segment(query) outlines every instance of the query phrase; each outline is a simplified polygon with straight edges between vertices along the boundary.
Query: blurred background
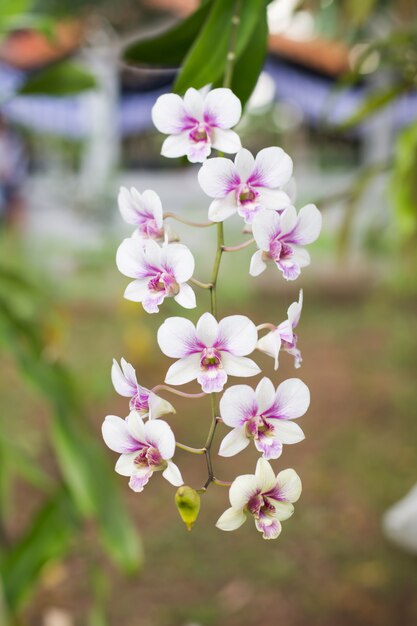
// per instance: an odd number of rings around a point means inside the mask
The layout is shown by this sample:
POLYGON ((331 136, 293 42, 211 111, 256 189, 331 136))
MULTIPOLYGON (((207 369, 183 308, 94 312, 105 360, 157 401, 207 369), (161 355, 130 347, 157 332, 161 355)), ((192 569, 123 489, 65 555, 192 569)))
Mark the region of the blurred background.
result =
MULTIPOLYGON (((271 272, 255 280, 248 276, 250 250, 223 256, 218 297, 221 314, 245 313, 256 322, 280 322, 303 286, 305 306, 297 333, 304 363, 296 373, 290 356, 283 355, 276 375, 270 358, 257 357, 266 374, 278 381, 298 374, 310 386, 313 404, 301 423, 307 439, 296 447, 286 446, 277 467, 295 467, 303 481, 304 494, 277 542, 264 542, 249 522, 235 533, 220 533, 213 525, 227 504, 227 491, 213 486, 204 494, 200 519, 188 534, 175 509, 172 488, 157 474, 141 496, 130 491, 126 480, 113 474, 115 455, 106 449, 99 430, 105 414, 126 415, 126 400, 116 396, 110 381, 111 359, 124 357, 136 366, 140 383, 150 387, 162 381, 169 363, 157 347, 155 333, 163 318, 179 312, 171 300, 163 305, 162 316, 147 316, 139 305, 122 300, 127 280, 116 271, 114 254, 122 238, 131 234, 118 213, 116 198, 120 185, 156 189, 165 209, 204 222, 209 202, 197 184, 197 166, 159 156, 163 138, 152 126, 151 109, 158 95, 171 91, 185 53, 175 35, 179 19, 189 27, 192 11, 200 11, 196 38, 205 27, 211 2, 185 0, 2 0, 0 10, 0 549, 0 624, 10 626, 273 626, 284 621, 291 626, 387 626, 417 623, 417 507, 405 515, 409 531, 402 536, 401 522, 383 525, 383 516, 417 481, 416 305, 417 171, 417 8, 414 0, 274 0, 266 5, 268 36, 256 43, 262 29, 257 25, 245 56, 234 70, 247 105, 238 129, 243 144, 254 152, 268 145, 280 145, 294 158, 298 208, 314 201, 323 212, 323 233, 311 249, 312 264, 296 283, 286 283, 271 272)), ((210 422, 206 402, 176 400, 177 414, 170 420, 179 441, 201 447, 210 422)), ((175 225, 175 230, 196 256, 199 278, 207 281, 213 257, 214 234, 175 225)), ((216 471, 225 481, 253 469, 256 457, 251 449, 230 460, 216 458, 216 471)), ((206 472, 200 459, 179 451, 176 456, 186 481, 198 487, 206 472)), ((227 245, 241 242, 238 219, 226 223, 227 245)), ((209 306, 203 292, 198 314, 209 306)), ((224 433, 220 426, 215 451, 224 433)))

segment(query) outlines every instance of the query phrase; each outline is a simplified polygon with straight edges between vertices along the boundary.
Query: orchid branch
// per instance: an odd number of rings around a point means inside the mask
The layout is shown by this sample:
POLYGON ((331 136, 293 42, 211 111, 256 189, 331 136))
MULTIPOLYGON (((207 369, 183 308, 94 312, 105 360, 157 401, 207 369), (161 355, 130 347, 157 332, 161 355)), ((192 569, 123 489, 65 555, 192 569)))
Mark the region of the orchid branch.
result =
POLYGON ((214 226, 216 224, 213 222, 203 222, 203 223, 191 221, 181 217, 174 213, 169 212, 165 212, 163 215, 164 220, 165 219, 170 218, 189 226, 199 228, 206 228, 214 226))
POLYGON ((247 241, 241 244, 234 246, 223 246, 222 248, 223 252, 233 252, 238 251, 250 246, 251 245, 255 242, 255 238, 252 238, 247 241))

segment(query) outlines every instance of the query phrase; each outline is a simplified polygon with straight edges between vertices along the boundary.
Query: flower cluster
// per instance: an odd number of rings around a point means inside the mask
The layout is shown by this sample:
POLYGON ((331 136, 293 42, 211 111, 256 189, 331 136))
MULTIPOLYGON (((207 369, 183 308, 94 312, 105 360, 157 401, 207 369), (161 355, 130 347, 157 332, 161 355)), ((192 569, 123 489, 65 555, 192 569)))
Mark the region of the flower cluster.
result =
POLYGON ((169 317, 158 328, 157 341, 162 353, 174 361, 168 368, 164 382, 149 389, 139 384, 133 367, 123 359, 113 362, 111 376, 116 392, 129 399, 129 414, 125 419, 112 415, 106 417, 102 427, 103 437, 109 448, 120 454, 114 470, 130 479, 129 485, 135 491, 142 491, 155 471, 161 471, 164 478, 182 490, 176 495, 180 513, 190 529, 194 521, 187 498, 196 503, 196 517, 199 509, 199 496, 212 484, 229 487, 230 506, 217 521, 217 527, 227 531, 238 529, 249 515, 265 539, 277 538, 281 531, 281 522, 290 517, 301 492, 301 481, 294 469, 286 469, 275 475, 269 461, 280 458, 284 445, 301 442, 305 435, 295 420, 306 413, 310 402, 309 389, 299 378, 291 378, 277 384, 264 375, 256 385, 236 384, 226 387, 230 377, 249 378, 261 374, 261 369, 250 356, 257 350, 273 358, 274 371, 278 369, 280 352, 293 355, 295 368, 299 368, 302 360, 295 331, 301 316, 303 293, 288 307, 287 318, 280 322, 256 324, 244 315, 237 314, 217 319, 217 281, 222 253, 238 251, 249 245, 256 245, 248 270, 251 276, 259 276, 269 265, 277 267, 285 280, 295 281, 311 260, 305 246, 317 240, 321 227, 321 213, 311 203, 297 211, 294 205, 293 162, 280 147, 266 147, 255 156, 241 146, 240 137, 232 129, 241 117, 241 104, 230 89, 189 89, 183 98, 175 94, 159 96, 151 114, 157 129, 168 136, 161 147, 165 157, 187 156, 191 163, 201 163, 197 178, 202 189, 212 200, 208 208, 208 226, 217 224, 218 241, 211 281, 205 284, 194 276, 195 264, 192 252, 174 237, 167 224, 169 218, 198 227, 202 225, 171 213, 164 213, 161 201, 155 191, 120 188, 119 210, 125 221, 135 227, 131 237, 124 240, 117 249, 116 264, 121 273, 132 279, 125 291, 125 298, 141 304, 148 314, 158 313, 166 298, 172 297, 181 308, 192 309, 198 305, 192 285, 210 291, 211 311, 203 313, 195 322, 181 316, 169 317), (197 449, 177 442, 170 425, 161 418, 176 411, 160 394, 164 391, 188 398, 210 398, 211 421, 205 446, 197 449), (221 441, 218 453, 225 458, 236 455, 252 443, 260 455, 254 474, 240 475, 231 483, 217 479, 213 469, 212 446, 216 429, 219 423, 230 429, 221 441), (206 483, 199 490, 183 486, 181 472, 172 459, 177 448, 206 457, 208 476, 206 483), (222 221, 236 215, 242 219, 243 233, 254 235, 237 246, 224 246, 222 221), (197 380, 202 392, 190 393, 175 388, 197 380), (207 159, 213 149, 235 155, 234 161, 221 155, 207 159))

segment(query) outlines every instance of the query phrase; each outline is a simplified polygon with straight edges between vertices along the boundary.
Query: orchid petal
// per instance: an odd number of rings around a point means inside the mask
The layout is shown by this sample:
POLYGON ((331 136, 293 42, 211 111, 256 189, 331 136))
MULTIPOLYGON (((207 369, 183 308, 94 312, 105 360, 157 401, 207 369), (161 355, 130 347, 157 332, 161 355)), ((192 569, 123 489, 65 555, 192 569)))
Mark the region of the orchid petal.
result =
POLYGON ((256 387, 256 399, 257 401, 259 414, 261 415, 268 409, 273 405, 275 398, 275 394, 276 394, 274 386, 272 382, 268 377, 263 377, 256 387))
POLYGON ((241 377, 248 377, 256 375, 260 373, 261 371, 257 364, 253 360, 246 357, 237 356, 226 352, 222 352, 222 362, 224 369, 228 375, 231 375, 241 377))
POLYGON ((307 385, 297 378, 292 378, 284 381, 278 386, 276 394, 276 402, 273 408, 273 412, 277 414, 280 418, 287 419, 294 419, 304 415, 308 408, 310 403, 310 393, 307 385))
POLYGON ((246 517, 242 510, 236 509, 232 507, 224 512, 220 517, 216 523, 216 527, 224 531, 232 531, 238 529, 246 521, 246 517))
POLYGON ((174 407, 166 400, 151 392, 148 399, 149 409, 149 419, 157 419, 163 415, 172 413, 176 413, 174 407))
POLYGON ((249 271, 250 275, 255 277, 261 274, 265 270, 267 266, 263 258, 263 250, 259 250, 253 254, 251 258, 249 271))
POLYGON ((190 320, 180 317, 172 317, 167 319, 160 327, 157 334, 157 341, 162 352, 167 356, 173 358, 182 358, 196 352, 200 351, 201 347, 197 339, 195 327, 190 320))
POLYGON ((200 354, 192 354, 180 359, 171 365, 166 375, 165 382, 172 385, 181 385, 196 379, 200 373, 200 354))
POLYGON ((124 298, 131 301, 136 302, 141 302, 149 296, 148 279, 136 279, 128 284, 124 292, 124 298))
POLYGON ((240 101, 229 88, 217 88, 212 90, 206 95, 204 103, 204 117, 207 122, 222 129, 228 129, 237 124, 241 116, 242 108, 240 101))
POLYGON ((255 161, 255 166, 249 181, 253 184, 257 186, 273 188, 280 187, 288 183, 292 175, 293 166, 292 159, 281 148, 275 147, 267 147, 258 152, 255 161))
POLYGON ((126 421, 118 416, 108 415, 102 425, 102 436, 107 446, 114 451, 122 454, 126 454, 137 450, 141 447, 132 436, 128 430, 126 421))
POLYGON ((122 358, 123 371, 115 359, 114 358, 111 370, 111 379, 116 392, 125 397, 131 397, 137 392, 137 382, 134 368, 122 358))
POLYGON ((178 134, 186 128, 185 120, 186 118, 186 114, 182 98, 176 94, 169 93, 159 96, 152 109, 152 120, 157 129, 162 133, 167 134, 178 134))
POLYGON ((178 487, 184 484, 184 482, 180 471, 177 465, 171 461, 167 461, 167 468, 163 471, 162 476, 169 482, 173 485, 178 487))
POLYGON ((274 487, 276 482, 276 478, 272 468, 268 461, 262 458, 260 458, 257 462, 255 473, 256 480, 259 487, 262 493, 266 493, 274 487))
POLYGON ((257 414, 258 409, 255 392, 249 385, 235 385, 227 389, 220 400, 220 413, 223 421, 227 426, 235 428, 244 424, 244 422, 257 414))
POLYGON ((228 195, 223 198, 213 200, 209 206, 208 215, 209 220, 215 222, 219 222, 223 221, 227 219, 236 213, 237 209, 236 195, 234 191, 231 191, 228 195))
POLYGON ((116 463, 115 467, 115 471, 119 474, 123 476, 131 476, 135 472, 136 468, 134 461, 137 455, 137 452, 133 452, 128 454, 122 454, 116 463))
POLYGON ((279 354, 281 346, 281 338, 278 332, 274 331, 271 331, 257 341, 257 346, 256 346, 258 350, 270 356, 274 359, 274 369, 277 370, 279 365, 279 354))
POLYGON ((233 154, 237 152, 241 147, 241 143, 239 135, 235 132, 231 130, 226 130, 219 128, 214 128, 212 132, 212 145, 215 149, 228 154, 233 154))
POLYGON ((245 426, 238 427, 240 428, 235 428, 224 437, 221 443, 220 448, 218 454, 224 457, 229 457, 233 456, 237 454, 248 446, 250 442, 245 433, 245 426))
POLYGON ((252 174, 253 169, 255 165, 255 160, 253 156, 249 150, 242 148, 236 155, 234 162, 235 168, 237 173, 239 177, 242 182, 246 182, 252 174))
POLYGON ((218 333, 219 325, 214 316, 210 313, 206 312, 200 318, 196 326, 196 335, 198 339, 203 345, 208 347, 212 347, 216 340, 218 333))
POLYGON ((192 309, 196 307, 196 299, 195 294, 193 290, 190 285, 184 283, 184 284, 180 285, 179 289, 179 293, 175 296, 174 295, 174 300, 183 307, 188 309, 192 309))
POLYGON ((218 328, 218 337, 216 343, 216 347, 221 350, 225 350, 237 356, 243 356, 252 353, 256 347, 257 337, 257 331, 255 325, 248 317, 241 315, 234 315, 223 318, 219 323, 218 328))
POLYGON ((194 88, 188 88, 184 96, 184 107, 188 116, 199 122, 203 120, 204 106, 204 99, 202 95, 199 91, 194 88))
POLYGON ((142 443, 146 442, 146 434, 143 420, 137 411, 131 411, 126 419, 126 423, 129 434, 137 441, 142 443))
POLYGON ((258 482, 255 475, 241 475, 234 480, 229 491, 229 496, 230 504, 236 509, 243 509, 247 504, 251 498, 259 492, 258 482))
POLYGON ((161 148, 161 155, 167 158, 177 158, 186 155, 188 151, 190 144, 189 134, 188 130, 178 134, 168 136, 164 141, 161 148))
POLYGON ((294 469, 287 469, 280 472, 277 476, 277 485, 282 496, 288 501, 292 503, 296 502, 299 498, 301 494, 302 490, 302 486, 301 481, 298 475, 294 469))
POLYGON ((299 211, 297 222, 293 231, 292 231, 288 240, 299 245, 305 245, 314 242, 318 237, 320 233, 322 224, 322 216, 320 212, 314 204, 308 204, 299 211))
POLYGON ((177 243, 172 243, 163 247, 161 257, 161 263, 169 272, 173 274, 178 283, 182 283, 188 281, 191 277, 194 271, 195 263, 193 255, 187 246, 177 243))
POLYGON ((198 175, 198 180, 202 189, 209 197, 216 198, 223 198, 228 195, 231 191, 237 188, 240 183, 240 180, 232 161, 222 157, 215 157, 206 161, 200 169, 198 175))
POLYGON ((305 436, 302 430, 297 423, 287 420, 276 420, 274 423, 274 433, 277 438, 284 444, 294 444, 299 442, 305 439, 305 436))
POLYGON ((252 226, 253 234, 257 245, 260 250, 269 251, 270 243, 281 231, 281 216, 275 211, 264 210, 255 215, 252 226))
POLYGON ((162 458, 165 460, 171 459, 175 452, 175 438, 173 432, 168 423, 160 419, 156 420, 150 420, 145 423, 144 426, 146 441, 154 447, 157 448, 162 458))

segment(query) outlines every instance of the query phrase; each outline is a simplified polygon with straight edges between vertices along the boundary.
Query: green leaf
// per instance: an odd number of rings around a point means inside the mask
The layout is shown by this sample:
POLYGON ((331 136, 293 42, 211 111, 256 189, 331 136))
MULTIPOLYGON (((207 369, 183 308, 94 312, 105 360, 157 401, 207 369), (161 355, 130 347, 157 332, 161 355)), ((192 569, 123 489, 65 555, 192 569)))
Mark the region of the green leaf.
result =
POLYGON ((395 155, 391 181, 391 194, 394 204, 400 235, 407 238, 417 235, 417 180, 416 176, 417 166, 417 124, 416 122, 401 131, 397 137, 394 155, 395 155))
POLYGON ((267 51, 268 35, 268 28, 266 12, 261 12, 251 37, 239 59, 235 65, 233 74, 231 87, 233 92, 238 96, 244 106, 253 92, 260 74, 263 68, 267 51))
POLYGON ((33 4, 34 4, 33 0, 1 0, 1 5, 0 18, 1 22, 4 18, 14 15, 21 15, 27 13, 31 9, 33 4))
MULTIPOLYGON (((210 83, 214 83, 224 75, 229 47, 231 42, 232 32, 232 19, 235 12, 236 0, 214 0, 210 13, 198 37, 189 51, 185 59, 181 70, 177 78, 174 89, 178 93, 183 93, 190 87, 200 88, 210 83)), ((235 63, 240 56, 248 43, 256 25, 261 11, 266 11, 264 0, 254 0, 241 2, 240 20, 236 28, 236 39, 233 47, 235 55, 235 63)))
POLYGON ((197 35, 202 27, 210 9, 210 2, 206 2, 187 18, 166 31, 153 37, 146 38, 130 44, 125 50, 123 54, 124 61, 138 65, 145 64, 160 66, 177 67, 180 65, 197 35))
POLYGON ((358 108, 353 115, 336 127, 339 131, 353 127, 362 122, 386 106, 397 97, 410 90, 411 86, 408 82, 394 85, 370 95, 358 108))
POLYGON ((92 89, 96 86, 96 82, 93 76, 82 67, 72 61, 63 61, 33 74, 21 88, 18 93, 22 95, 40 95, 63 96, 73 95, 88 90, 92 89))
POLYGON ((74 534, 79 524, 79 518, 75 515, 69 494, 65 488, 61 487, 39 512, 27 532, 7 553, 0 566, 5 601, 13 613, 21 606, 35 586, 45 565, 64 557, 70 549, 74 539, 74 534))

